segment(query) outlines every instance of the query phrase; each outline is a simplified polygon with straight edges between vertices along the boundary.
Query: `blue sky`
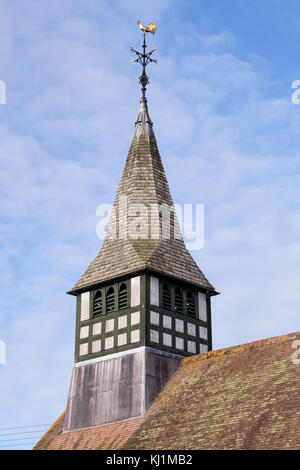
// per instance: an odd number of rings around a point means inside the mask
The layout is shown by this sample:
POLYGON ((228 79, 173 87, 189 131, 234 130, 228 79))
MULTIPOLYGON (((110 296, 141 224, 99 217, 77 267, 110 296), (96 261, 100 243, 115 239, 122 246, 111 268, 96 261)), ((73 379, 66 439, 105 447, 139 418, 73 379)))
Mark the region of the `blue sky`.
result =
POLYGON ((280 0, 251 1, 237 0, 154 0, 150 2, 133 0, 71 0, 44 2, 29 0, 0 0, 0 78, 7 84, 7 105, 0 105, 0 251, 1 280, 0 339, 7 344, 7 364, 0 367, 0 428, 49 423, 59 416, 65 407, 73 362, 75 299, 65 294, 76 282, 101 247, 96 232, 98 204, 113 201, 129 147, 139 103, 138 66, 131 64, 130 47, 139 48, 142 39, 135 21, 157 22, 157 34, 148 40, 159 50, 158 63, 149 70, 151 81, 148 94, 149 109, 174 201, 180 203, 205 203, 205 244, 203 250, 191 253, 208 278, 222 294, 213 301, 213 336, 215 349, 299 330, 300 280, 300 246, 299 237, 300 107, 291 103, 292 82, 300 78, 299 54, 300 2, 280 0))

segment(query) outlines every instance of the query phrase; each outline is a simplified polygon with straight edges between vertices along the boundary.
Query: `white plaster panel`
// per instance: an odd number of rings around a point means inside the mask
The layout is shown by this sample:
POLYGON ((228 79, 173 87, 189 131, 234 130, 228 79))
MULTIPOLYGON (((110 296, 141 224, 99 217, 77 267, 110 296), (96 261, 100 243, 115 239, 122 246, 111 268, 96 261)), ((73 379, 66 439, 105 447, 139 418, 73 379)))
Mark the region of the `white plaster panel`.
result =
POLYGON ((109 337, 105 339, 105 350, 112 349, 114 346, 114 337, 109 337))
POLYGON ((154 330, 150 330, 150 341, 154 343, 159 343, 159 332, 154 330))
POLYGON ((155 306, 159 306, 159 279, 151 276, 150 279, 150 304, 155 306))
POLYGON ((131 279, 131 307, 134 307, 140 305, 140 276, 131 279))
POLYGON ((164 333, 163 334, 163 343, 165 346, 172 347, 172 336, 168 334, 164 333))
POLYGON ((166 328, 171 329, 172 325, 172 321, 171 317, 164 315, 163 316, 163 327, 166 328))
POLYGON ((102 323, 97 323, 93 325, 93 336, 98 335, 102 334, 101 333, 102 327, 102 323))
POLYGON ((114 330, 114 319, 109 319, 111 320, 107 320, 106 323, 106 332, 110 332, 114 330))
POLYGON ((175 326, 176 331, 182 333, 184 332, 184 322, 181 320, 176 319, 175 326))
POLYGON ((81 321, 85 321, 89 319, 90 301, 90 292, 86 292, 81 294, 81 313, 80 317, 81 321))
POLYGON ((159 325, 159 313, 155 312, 152 312, 151 310, 150 315, 150 320, 151 324, 155 325, 159 325))
POLYGON ((80 329, 80 339, 83 339, 88 338, 89 334, 89 326, 85 326, 80 329))
POLYGON ((187 331, 190 336, 196 336, 196 328, 194 324, 188 323, 187 326, 187 331))
POLYGON ((207 328, 201 327, 199 327, 199 330, 200 338, 207 340, 208 338, 208 332, 207 328))
POLYGON ((208 351, 208 346, 203 344, 200 344, 200 351, 201 355, 203 353, 207 353, 208 351))
POLYGON ((92 342, 92 353, 96 353, 101 351, 101 341, 100 340, 92 342))
POLYGON ((194 354, 196 353, 196 343, 192 341, 188 341, 188 352, 194 354))
POLYGON ((119 316, 118 323, 118 329, 122 329, 127 327, 127 315, 125 315, 120 317, 119 316))
POLYGON ((81 356, 87 355, 88 353, 88 343, 84 343, 80 345, 80 349, 79 354, 81 356))
POLYGON ((176 349, 181 350, 185 349, 184 348, 184 342, 183 338, 176 337, 176 349))
POLYGON ((140 323, 140 312, 135 312, 131 314, 131 325, 136 325, 140 323))
POLYGON ((127 333, 122 334, 118 335, 118 346, 122 346, 127 344, 127 333))
POLYGON ((198 303, 199 315, 199 319, 205 322, 207 321, 207 309, 206 300, 206 296, 204 293, 200 292, 198 292, 198 303))
POLYGON ((140 341, 140 330, 135 330, 131 332, 131 343, 135 343, 140 341))

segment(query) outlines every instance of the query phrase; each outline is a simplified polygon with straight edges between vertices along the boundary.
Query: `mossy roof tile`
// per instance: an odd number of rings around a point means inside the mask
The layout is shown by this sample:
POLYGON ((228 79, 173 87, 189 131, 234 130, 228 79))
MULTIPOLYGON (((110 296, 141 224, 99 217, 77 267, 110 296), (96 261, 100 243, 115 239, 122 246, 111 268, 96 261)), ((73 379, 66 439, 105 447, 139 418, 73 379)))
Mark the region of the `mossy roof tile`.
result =
POLYGON ((37 444, 35 449, 87 449, 160 450, 185 449, 189 450, 208 449, 300 449, 300 365, 294 356, 296 351, 294 342, 300 340, 300 332, 287 335, 254 342, 183 359, 179 367, 160 394, 144 418, 133 419, 109 425, 62 434, 64 414, 37 444))

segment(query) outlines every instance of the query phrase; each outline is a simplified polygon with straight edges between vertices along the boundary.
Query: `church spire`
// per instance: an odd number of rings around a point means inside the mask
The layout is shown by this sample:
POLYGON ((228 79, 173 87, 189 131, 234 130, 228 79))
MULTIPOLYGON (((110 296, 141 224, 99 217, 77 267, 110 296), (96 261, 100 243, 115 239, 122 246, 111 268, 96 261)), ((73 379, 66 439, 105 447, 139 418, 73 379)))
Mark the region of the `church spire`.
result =
POLYGON ((216 295, 214 288, 207 280, 186 248, 178 223, 166 176, 153 131, 146 100, 146 86, 149 82, 145 69, 151 58, 151 53, 146 53, 145 37, 147 32, 154 32, 156 28, 152 23, 146 27, 139 23, 144 35, 143 53, 136 53, 143 69, 140 79, 142 87, 142 96, 134 133, 104 242, 99 253, 70 293, 77 296, 75 360, 66 414, 64 420, 64 431, 70 431, 108 424, 139 417, 143 417, 184 356, 203 353, 212 349, 211 309, 211 296, 216 295))
POLYGON ((112 216, 108 225, 107 233, 100 252, 74 287, 70 293, 75 294, 79 291, 120 276, 129 275, 142 270, 152 270, 199 286, 214 293, 214 288, 209 282, 199 268, 186 247, 181 234, 166 176, 153 130, 153 124, 149 115, 146 96, 146 85, 150 82, 146 72, 146 67, 149 62, 155 62, 151 57, 154 50, 146 54, 146 44, 145 40, 147 32, 155 33, 156 27, 152 22, 145 28, 139 21, 140 27, 144 34, 143 53, 133 50, 138 55, 134 62, 142 63, 143 70, 140 79, 142 86, 142 95, 138 117, 135 126, 135 130, 115 200, 112 216), (169 224, 170 234, 169 239, 165 236, 162 209, 169 208, 170 220, 169 224), (141 228, 140 233, 130 233, 130 229, 134 224, 138 224, 141 219, 141 228), (138 214, 135 222, 133 214, 138 206, 142 209, 144 216, 138 214))

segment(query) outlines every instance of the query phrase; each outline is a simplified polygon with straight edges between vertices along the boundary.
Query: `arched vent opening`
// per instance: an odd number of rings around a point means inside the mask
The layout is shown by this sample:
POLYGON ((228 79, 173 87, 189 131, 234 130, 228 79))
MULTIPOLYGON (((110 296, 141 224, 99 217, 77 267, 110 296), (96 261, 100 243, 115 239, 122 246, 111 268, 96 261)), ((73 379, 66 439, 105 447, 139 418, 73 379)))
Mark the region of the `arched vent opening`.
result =
POLYGON ((94 295, 93 308, 93 315, 101 315, 103 312, 103 304, 102 293, 99 289, 99 291, 96 291, 94 295))
POLYGON ((163 308, 165 308, 169 310, 171 309, 171 295, 170 290, 167 284, 164 284, 163 287, 162 298, 163 308))
POLYGON ((106 297, 106 313, 110 313, 114 311, 115 309, 115 295, 114 288, 112 287, 110 287, 107 292, 106 297))
POLYGON ((188 315, 191 316, 195 316, 195 301, 194 294, 190 291, 188 292, 187 293, 186 310, 188 315))
POLYGON ((122 309, 126 308, 128 305, 128 294, 127 285, 124 283, 122 283, 119 290, 119 310, 122 309))
POLYGON ((175 291, 175 311, 179 313, 183 313, 183 299, 182 292, 180 288, 176 288, 175 291))

